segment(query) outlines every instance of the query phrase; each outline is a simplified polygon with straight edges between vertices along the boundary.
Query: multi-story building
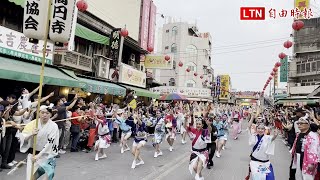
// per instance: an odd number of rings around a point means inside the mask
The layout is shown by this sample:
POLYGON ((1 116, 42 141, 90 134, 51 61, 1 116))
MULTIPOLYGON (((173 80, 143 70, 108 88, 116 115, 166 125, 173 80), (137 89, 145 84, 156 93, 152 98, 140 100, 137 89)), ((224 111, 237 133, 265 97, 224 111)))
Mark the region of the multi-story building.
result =
POLYGON ((210 33, 200 33, 197 26, 193 24, 189 24, 185 22, 170 22, 163 25, 161 32, 161 45, 158 49, 162 55, 170 55, 173 65, 173 69, 167 69, 155 70, 155 78, 164 85, 153 89, 154 92, 167 93, 174 92, 182 94, 187 96, 189 100, 212 100, 211 89, 213 86, 213 68, 211 68, 211 51, 212 41, 210 33))
POLYGON ((314 18, 307 20, 302 20, 304 23, 304 28, 298 31, 295 31, 293 35, 294 41, 293 57, 291 58, 292 62, 289 62, 288 85, 288 93, 290 97, 305 97, 312 92, 319 86, 320 80, 320 25, 320 18, 314 18))

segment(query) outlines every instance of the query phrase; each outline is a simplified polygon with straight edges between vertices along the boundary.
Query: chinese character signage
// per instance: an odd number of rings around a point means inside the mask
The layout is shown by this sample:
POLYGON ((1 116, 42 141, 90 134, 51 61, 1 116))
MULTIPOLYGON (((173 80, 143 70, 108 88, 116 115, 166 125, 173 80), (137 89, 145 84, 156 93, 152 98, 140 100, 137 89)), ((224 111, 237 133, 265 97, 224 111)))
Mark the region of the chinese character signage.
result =
POLYGON ((150 13, 151 4, 151 0, 142 0, 142 6, 140 26, 141 27, 140 30, 140 47, 141 47, 146 50, 147 50, 148 46, 149 27, 150 13))
POLYGON ((161 86, 159 87, 152 88, 149 90, 156 93, 160 93, 160 95, 162 95, 172 93, 176 93, 187 96, 188 97, 201 97, 206 98, 211 97, 211 89, 203 88, 187 88, 183 87, 165 86, 161 86))
POLYGON ((238 91, 240 92, 235 92, 235 97, 238 99, 258 99, 260 95, 259 92, 249 91, 238 91))
POLYGON ((311 9, 309 8, 310 6, 310 0, 295 0, 294 3, 295 3, 294 6, 295 8, 294 13, 294 17, 297 19, 308 19, 310 18, 306 18, 309 16, 310 12, 312 13, 311 9))
POLYGON ((48 13, 48 6, 50 1, 48 0, 26 0, 24 8, 23 30, 23 34, 24 33, 26 37, 40 40, 44 40, 47 35, 46 33, 46 29, 48 13))
POLYGON ((288 76, 288 58, 286 57, 282 59, 281 59, 280 74, 280 82, 287 82, 288 76))
POLYGON ((52 15, 50 21, 51 22, 50 27, 49 35, 50 39, 54 41, 55 42, 65 43, 69 42, 70 37, 71 35, 73 23, 73 19, 77 17, 75 9, 76 9, 76 0, 53 0, 52 11, 52 15))
MULTIPOLYGON (((44 44, 44 42, 40 40, 38 44, 34 44, 29 42, 29 38, 25 36, 25 35, 21 33, 7 28, 2 26, 0 26, 0 54, 5 54, 10 56, 14 56, 19 58, 26 59, 32 61, 41 62, 42 60, 42 51, 44 44)), ((52 64, 53 58, 53 53, 52 55, 53 48, 53 44, 49 42, 47 43, 46 64, 52 64)))
POLYGON ((216 94, 215 92, 216 96, 219 96, 221 92, 220 91, 220 84, 221 86, 220 81, 221 80, 220 76, 217 76, 216 85, 216 94))
POLYGON ((147 47, 154 49, 155 32, 156 20, 156 13, 157 9, 154 3, 152 2, 151 1, 150 13, 149 30, 148 42, 148 46, 147 47))
POLYGON ((123 64, 121 64, 120 67, 120 71, 119 82, 130 85, 141 87, 145 88, 146 86, 146 73, 140 71, 132 68, 133 67, 123 64))
POLYGON ((112 60, 111 68, 112 66, 113 68, 117 66, 118 64, 119 54, 120 42, 121 42, 120 40, 121 36, 120 38, 120 33, 121 29, 114 29, 111 34, 110 41, 109 53, 110 57, 112 60))
POLYGON ((220 75, 220 94, 219 98, 222 99, 227 99, 229 94, 229 86, 230 82, 229 79, 230 79, 229 75, 220 75))
POLYGON ((145 62, 144 61, 145 67, 145 68, 150 69, 173 69, 172 56, 169 61, 166 61, 165 59, 165 55, 149 54, 151 55, 146 55, 145 62))

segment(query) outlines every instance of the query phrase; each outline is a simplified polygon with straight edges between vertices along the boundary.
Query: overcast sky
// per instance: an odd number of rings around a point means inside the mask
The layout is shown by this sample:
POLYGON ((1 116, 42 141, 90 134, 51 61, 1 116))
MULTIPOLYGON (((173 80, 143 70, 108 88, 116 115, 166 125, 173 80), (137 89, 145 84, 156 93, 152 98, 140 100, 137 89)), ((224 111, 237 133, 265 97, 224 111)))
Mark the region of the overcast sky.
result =
MULTIPOLYGON (((210 32, 213 40, 213 66, 215 74, 230 74, 233 88, 239 90, 251 90, 258 91, 262 90, 264 84, 269 76, 272 69, 275 63, 278 59, 278 53, 283 52, 290 55, 292 50, 288 50, 283 47, 283 42, 290 39, 290 35, 292 32, 292 19, 289 12, 286 18, 279 18, 278 13, 283 9, 291 11, 294 5, 294 0, 216 0, 154 0, 157 6, 157 11, 167 16, 175 17, 178 20, 187 21, 191 23, 197 22, 200 32, 210 32), (268 12, 265 21, 240 21, 240 7, 266 7, 266 12, 271 8, 276 9, 277 15, 276 19, 271 19, 268 12)), ((157 26, 165 21, 157 16, 157 26)), ((280 83, 280 87, 285 87, 287 83, 280 83)), ((320 6, 316 9, 320 12, 320 6)))

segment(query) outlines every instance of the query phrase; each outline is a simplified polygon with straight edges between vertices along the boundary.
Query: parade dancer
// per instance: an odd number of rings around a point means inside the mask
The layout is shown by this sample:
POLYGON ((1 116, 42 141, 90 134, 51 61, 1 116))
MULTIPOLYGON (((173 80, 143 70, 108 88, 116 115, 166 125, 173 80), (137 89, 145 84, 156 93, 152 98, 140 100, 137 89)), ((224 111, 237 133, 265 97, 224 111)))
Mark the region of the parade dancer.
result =
POLYGON ((165 122, 163 117, 162 116, 160 111, 157 111, 156 113, 157 119, 156 117, 155 128, 153 143, 153 147, 154 146, 156 150, 154 154, 154 158, 156 158, 163 155, 162 151, 160 149, 160 144, 162 143, 164 135, 165 135, 165 122))
POLYGON ((222 148, 220 149, 225 150, 227 141, 228 141, 229 131, 230 118, 229 118, 227 114, 225 114, 222 116, 222 120, 224 127, 223 125, 224 129, 224 134, 223 138, 219 138, 223 140, 222 143, 222 148))
POLYGON ((107 120, 105 118, 101 117, 100 117, 101 119, 96 118, 97 129, 96 131, 98 136, 98 140, 95 143, 95 148, 96 152, 95 159, 97 162, 100 158, 101 159, 107 158, 107 156, 104 151, 105 148, 106 150, 109 146, 110 148, 111 141, 111 137, 107 120), (103 155, 99 157, 99 154, 101 154, 103 155))
MULTIPOLYGON (((249 166, 249 175, 245 178, 248 180, 250 179, 250 177, 255 180, 255 179, 260 180, 275 180, 275 178, 273 168, 269 158, 270 155, 274 155, 275 144, 274 141, 278 135, 278 131, 276 129, 273 136, 267 135, 265 135, 265 126, 262 122, 257 125, 256 133, 251 134, 249 130, 250 137, 249 135, 249 145, 250 145, 252 149, 250 157, 251 159, 249 166)), ((251 126, 253 122, 253 118, 252 118, 249 123, 248 127, 251 129, 251 126)))
POLYGON ((238 139, 238 135, 240 130, 238 129, 240 129, 239 114, 237 113, 235 114, 234 115, 232 119, 233 120, 232 125, 233 129, 232 131, 232 135, 235 141, 236 140, 238 139))
POLYGON ((165 117, 166 129, 166 139, 170 147, 169 146, 169 151, 172 152, 173 150, 173 144, 176 138, 176 129, 177 123, 175 118, 174 118, 172 110, 170 110, 168 115, 165 117))
POLYGON ((132 153, 134 157, 134 159, 131 168, 134 169, 135 169, 135 167, 139 165, 143 165, 144 163, 140 155, 141 153, 141 148, 145 145, 147 141, 146 125, 143 121, 142 123, 141 117, 137 116, 137 114, 135 114, 134 117, 135 129, 134 127, 135 135, 132 147, 132 153), (137 160, 141 161, 137 163, 137 160))
POLYGON ((185 114, 181 113, 181 128, 180 132, 182 137, 181 143, 184 144, 186 144, 186 138, 187 132, 184 125, 185 123, 186 118, 187 120, 187 126, 188 128, 190 121, 191 123, 190 118, 191 117, 187 114, 183 115, 185 114))
POLYGON ((216 117, 213 122, 213 124, 217 129, 218 133, 217 134, 217 148, 216 157, 220 158, 221 156, 221 152, 223 145, 224 147, 225 141, 225 137, 224 139, 225 134, 225 130, 226 126, 221 119, 221 117, 220 116, 216 116, 216 117))
POLYGON ((20 142, 20 151, 24 153, 27 152, 29 153, 27 159, 27 172, 26 179, 30 180, 31 174, 31 170, 32 160, 34 163, 34 179, 37 179, 44 175, 46 180, 52 180, 54 176, 54 173, 56 165, 56 161, 55 156, 58 155, 59 137, 59 130, 57 124, 50 119, 52 114, 52 106, 46 106, 42 105, 40 108, 40 118, 38 121, 38 127, 36 130, 36 119, 27 124, 24 129, 19 135, 20 142), (32 137, 36 136, 37 140, 36 149, 36 155, 34 156, 32 155, 33 149, 32 147, 34 142, 32 137))
POLYGON ((204 180, 204 178, 201 173, 203 168, 207 166, 208 158, 207 143, 211 142, 211 133, 212 131, 211 124, 207 119, 206 123, 208 127, 208 129, 203 129, 203 123, 201 119, 196 120, 196 128, 186 126, 187 122, 185 122, 185 128, 187 129, 188 133, 189 136, 192 141, 192 153, 190 157, 189 170, 192 175, 193 171, 196 173, 195 178, 195 180, 204 180))
POLYGON ((132 133, 131 128, 130 126, 126 124, 126 119, 124 117, 124 110, 122 109, 118 109, 115 122, 118 124, 119 124, 119 128, 120 128, 122 132, 121 136, 121 140, 120 144, 121 150, 119 151, 123 154, 125 152, 130 150, 129 145, 128 147, 127 141, 131 136, 132 133))

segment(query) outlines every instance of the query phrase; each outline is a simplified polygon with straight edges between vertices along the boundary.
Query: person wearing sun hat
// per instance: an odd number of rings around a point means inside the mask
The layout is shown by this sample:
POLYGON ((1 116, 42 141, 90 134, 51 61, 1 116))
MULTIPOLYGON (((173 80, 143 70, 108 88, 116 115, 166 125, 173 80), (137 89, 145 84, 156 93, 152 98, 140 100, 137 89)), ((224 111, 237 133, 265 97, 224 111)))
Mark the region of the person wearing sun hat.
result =
POLYGON ((120 144, 121 148, 120 152, 123 153, 126 151, 129 151, 130 149, 127 143, 127 141, 131 136, 132 133, 131 128, 130 126, 126 124, 126 119, 124 117, 124 109, 118 109, 115 116, 116 118, 115 123, 117 123, 122 132, 121 136, 121 140, 120 144))
MULTIPOLYGON (((314 180, 314 178, 317 173, 317 165, 319 157, 318 157, 319 139, 315 132, 310 131, 310 119, 307 117, 300 117, 297 122, 298 127, 301 133, 297 133, 296 138, 293 145, 292 152, 292 159, 290 167, 290 176, 289 180, 314 180)), ((300 109, 297 113, 301 113, 300 109)))

